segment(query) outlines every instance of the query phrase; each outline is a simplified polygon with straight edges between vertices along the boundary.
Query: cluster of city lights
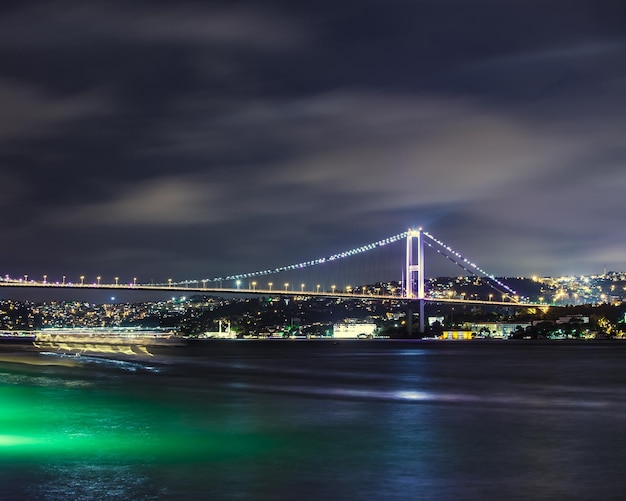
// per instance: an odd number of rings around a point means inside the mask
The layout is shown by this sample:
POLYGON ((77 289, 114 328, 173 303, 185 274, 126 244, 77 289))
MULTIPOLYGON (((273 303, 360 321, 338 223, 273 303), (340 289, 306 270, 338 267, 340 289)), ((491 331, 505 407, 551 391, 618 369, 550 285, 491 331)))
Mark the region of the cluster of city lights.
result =
POLYGON ((489 274, 473 262, 465 258, 460 254, 427 232, 422 233, 445 250, 442 252, 425 241, 426 244, 448 259, 456 264, 469 273, 474 273, 472 269, 476 271, 496 284, 503 288, 514 296, 518 293, 496 278, 493 274, 489 274))

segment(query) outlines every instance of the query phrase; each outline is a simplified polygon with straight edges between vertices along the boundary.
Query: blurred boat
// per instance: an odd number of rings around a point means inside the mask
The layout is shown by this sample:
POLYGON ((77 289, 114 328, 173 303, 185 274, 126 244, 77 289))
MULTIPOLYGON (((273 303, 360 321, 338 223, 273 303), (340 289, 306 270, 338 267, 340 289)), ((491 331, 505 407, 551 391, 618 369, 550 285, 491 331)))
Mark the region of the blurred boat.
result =
POLYGON ((150 348, 161 346, 173 347, 174 346, 186 346, 186 339, 169 332, 153 331, 117 331, 93 329, 93 330, 50 329, 35 332, 34 336, 33 345, 41 350, 52 350, 65 353, 78 354, 98 354, 151 355, 150 348))

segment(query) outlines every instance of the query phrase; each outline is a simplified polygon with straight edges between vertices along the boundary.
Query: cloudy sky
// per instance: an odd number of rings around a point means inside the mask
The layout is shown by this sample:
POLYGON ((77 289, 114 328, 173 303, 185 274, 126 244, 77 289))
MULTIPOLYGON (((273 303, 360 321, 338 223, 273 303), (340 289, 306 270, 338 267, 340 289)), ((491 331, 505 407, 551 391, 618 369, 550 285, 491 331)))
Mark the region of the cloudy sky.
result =
MULTIPOLYGON (((210 277, 280 266, 324 256, 421 226, 496 275, 589 274, 626 268, 626 11, 623 0, 307 0, 159 2, 66 0, 35 2, 3 2, 0 14, 0 273, 15 276, 138 276, 140 281, 210 277)), ((435 259, 427 264, 430 276, 439 272, 435 259)))

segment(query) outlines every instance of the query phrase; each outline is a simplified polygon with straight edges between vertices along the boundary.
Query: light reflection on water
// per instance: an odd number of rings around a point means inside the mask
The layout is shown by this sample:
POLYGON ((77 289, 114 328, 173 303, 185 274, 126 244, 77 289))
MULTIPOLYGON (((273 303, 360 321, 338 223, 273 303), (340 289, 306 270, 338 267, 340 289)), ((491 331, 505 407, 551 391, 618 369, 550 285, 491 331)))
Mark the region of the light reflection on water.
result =
POLYGON ((610 499, 626 488, 620 472, 624 453, 622 431, 626 418, 626 387, 621 366, 626 348, 590 345, 581 347, 520 345, 425 349, 405 344, 259 344, 233 342, 208 344, 189 352, 162 353, 157 360, 106 361, 84 356, 76 366, 0 363, 0 485, 6 499, 320 499, 610 499))

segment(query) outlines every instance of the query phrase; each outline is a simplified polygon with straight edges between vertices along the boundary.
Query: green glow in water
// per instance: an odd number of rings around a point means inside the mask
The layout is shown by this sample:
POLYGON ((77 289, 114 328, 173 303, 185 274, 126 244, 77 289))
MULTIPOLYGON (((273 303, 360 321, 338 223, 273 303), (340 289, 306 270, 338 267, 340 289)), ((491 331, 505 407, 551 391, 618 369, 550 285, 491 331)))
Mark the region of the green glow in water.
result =
POLYGON ((132 393, 98 385, 78 384, 74 381, 65 379, 52 379, 40 384, 0 385, 0 463, 17 459, 43 461, 47 458, 99 461, 154 461, 182 462, 216 460, 225 458, 252 457, 275 448, 278 443, 253 428, 229 425, 227 418, 218 411, 221 402, 186 401, 172 392, 154 390, 145 394, 132 393))
POLYGON ((6 435, 0 435, 0 447, 7 447, 25 445, 30 445, 35 443, 35 439, 31 437, 16 436, 6 435))

